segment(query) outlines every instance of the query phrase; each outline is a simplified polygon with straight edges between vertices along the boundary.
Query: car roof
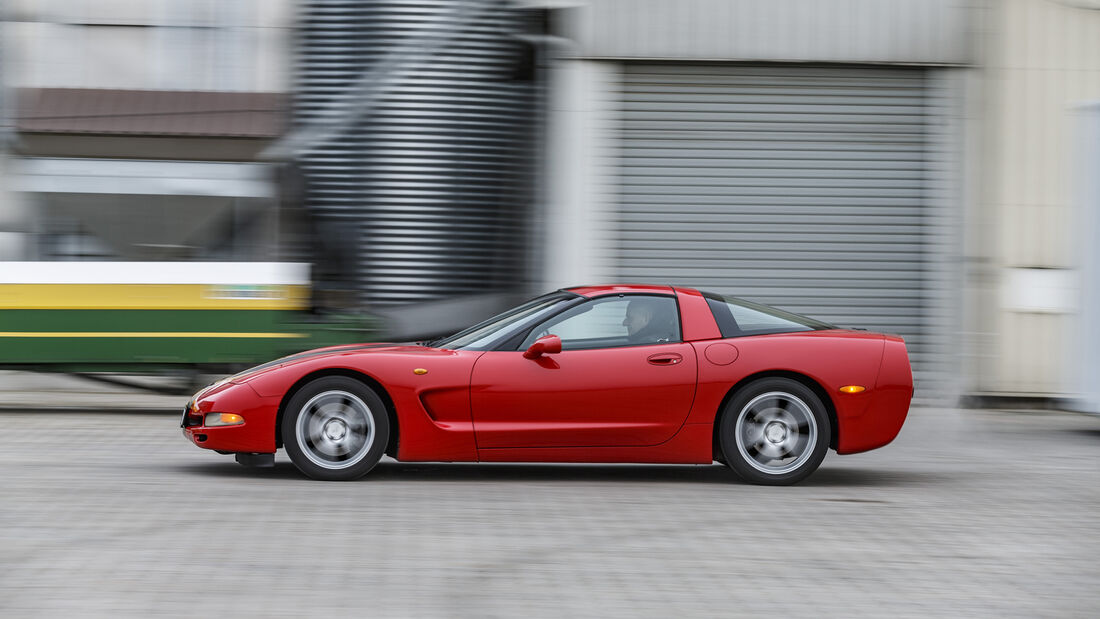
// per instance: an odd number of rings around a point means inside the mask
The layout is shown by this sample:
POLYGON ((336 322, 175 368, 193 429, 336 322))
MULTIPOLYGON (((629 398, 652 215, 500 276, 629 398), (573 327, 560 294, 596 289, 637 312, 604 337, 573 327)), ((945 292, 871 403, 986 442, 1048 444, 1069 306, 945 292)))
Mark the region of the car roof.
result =
POLYGON ((610 294, 642 293, 657 294, 673 294, 678 289, 668 285, 627 284, 611 285, 581 286, 562 289, 572 293, 587 297, 592 297, 610 294))

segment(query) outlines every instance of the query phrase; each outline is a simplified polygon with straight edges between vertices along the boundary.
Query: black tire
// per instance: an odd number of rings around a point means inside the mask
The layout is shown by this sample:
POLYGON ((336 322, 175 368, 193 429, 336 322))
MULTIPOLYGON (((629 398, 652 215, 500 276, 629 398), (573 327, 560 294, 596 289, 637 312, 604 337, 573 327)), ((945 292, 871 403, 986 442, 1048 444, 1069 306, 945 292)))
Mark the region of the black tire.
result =
POLYGON ((314 479, 329 481, 347 481, 358 479, 374 467, 382 457, 389 439, 389 420, 384 403, 374 391, 360 381, 345 376, 330 376, 317 379, 305 385, 288 402, 281 425, 284 447, 295 466, 304 474, 314 479))
POLYGON ((764 485, 790 485, 805 479, 817 469, 825 457, 831 438, 831 426, 826 409, 818 396, 804 384, 789 378, 773 377, 757 380, 741 388, 730 400, 723 411, 719 429, 721 450, 729 467, 747 482, 764 485))

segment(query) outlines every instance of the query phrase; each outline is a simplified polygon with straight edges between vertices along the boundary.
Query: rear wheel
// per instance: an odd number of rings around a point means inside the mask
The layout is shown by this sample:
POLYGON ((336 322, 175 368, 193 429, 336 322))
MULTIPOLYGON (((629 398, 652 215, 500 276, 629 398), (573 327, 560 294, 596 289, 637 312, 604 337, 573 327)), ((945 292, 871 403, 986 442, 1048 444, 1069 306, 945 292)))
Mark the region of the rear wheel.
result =
POLYGON ((737 392, 724 409, 720 427, 720 443, 726 462, 741 478, 752 483, 768 485, 787 485, 799 482, 815 471, 823 460, 830 441, 831 427, 824 405, 815 393, 803 384, 788 378, 774 377, 754 381, 737 392))
POLYGON ((282 432, 286 451, 297 468, 311 478, 330 481, 345 481, 357 479, 374 467, 381 458, 389 438, 389 421, 384 404, 377 394, 363 383, 349 377, 331 376, 317 379, 307 384, 289 400, 282 423, 282 432))

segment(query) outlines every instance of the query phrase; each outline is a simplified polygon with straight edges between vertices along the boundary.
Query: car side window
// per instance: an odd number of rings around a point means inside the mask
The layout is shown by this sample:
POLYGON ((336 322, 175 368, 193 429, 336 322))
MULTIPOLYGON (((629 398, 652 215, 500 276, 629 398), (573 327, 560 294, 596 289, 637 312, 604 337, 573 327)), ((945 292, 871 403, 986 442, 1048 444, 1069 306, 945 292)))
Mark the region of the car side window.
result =
POLYGON ((550 334, 560 336, 563 350, 575 350, 645 345, 681 341, 680 323, 676 301, 672 297, 648 295, 623 295, 611 297, 596 298, 570 309, 534 327, 518 348, 525 351, 537 338, 550 334))
POLYGON ((703 292, 723 338, 829 329, 836 328, 827 323, 774 308, 753 303, 737 298, 703 292))

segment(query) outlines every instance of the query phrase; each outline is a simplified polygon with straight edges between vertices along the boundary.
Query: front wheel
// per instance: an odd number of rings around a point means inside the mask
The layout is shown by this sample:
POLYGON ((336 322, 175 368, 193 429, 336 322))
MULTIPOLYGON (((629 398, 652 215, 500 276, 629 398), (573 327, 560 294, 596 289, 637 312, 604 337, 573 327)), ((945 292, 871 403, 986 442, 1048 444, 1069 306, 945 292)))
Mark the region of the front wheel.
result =
POLYGON ((743 479, 751 483, 767 485, 790 485, 803 480, 817 469, 824 458, 831 438, 831 426, 823 403, 811 389, 792 379, 776 377, 754 381, 737 392, 724 409, 720 427, 720 445, 726 462, 743 479))
POLYGON ((347 481, 356 479, 367 473, 381 459, 389 438, 389 421, 384 403, 374 391, 356 379, 340 376, 331 376, 315 380, 307 384, 289 400, 282 423, 282 433, 286 450, 293 463, 304 474, 314 479, 330 481, 347 481))

